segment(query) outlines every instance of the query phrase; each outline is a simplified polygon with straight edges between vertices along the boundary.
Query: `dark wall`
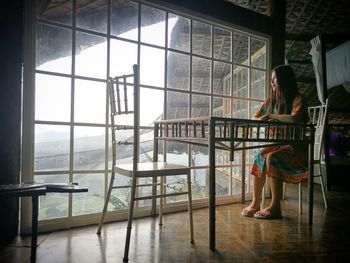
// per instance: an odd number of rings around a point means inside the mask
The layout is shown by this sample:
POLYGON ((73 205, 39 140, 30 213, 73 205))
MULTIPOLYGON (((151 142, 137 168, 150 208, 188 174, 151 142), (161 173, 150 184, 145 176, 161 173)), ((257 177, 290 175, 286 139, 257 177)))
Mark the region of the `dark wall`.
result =
MULTIPOLYGON (((0 184, 18 183, 20 175, 20 141, 21 119, 21 65, 22 61, 23 9, 23 0, 16 0, 1 4, 0 15, 0 32, 1 36, 0 47, 0 125, 0 184)), ((0 200, 0 243, 4 243, 17 235, 18 229, 18 201, 16 197, 11 199, 0 200)))

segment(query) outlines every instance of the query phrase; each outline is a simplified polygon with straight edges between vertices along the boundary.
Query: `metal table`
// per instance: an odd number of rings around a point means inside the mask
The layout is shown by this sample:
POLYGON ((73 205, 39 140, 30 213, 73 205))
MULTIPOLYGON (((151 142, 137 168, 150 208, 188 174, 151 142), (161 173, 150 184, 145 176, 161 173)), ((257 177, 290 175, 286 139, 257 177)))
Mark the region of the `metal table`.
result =
POLYGON ((33 183, 23 183, 19 184, 14 184, 0 185, 0 198, 5 198, 32 197, 32 227, 31 250, 31 263, 36 262, 37 236, 38 224, 38 204, 39 196, 44 195, 48 192, 58 192, 71 193, 86 192, 89 190, 86 188, 80 188, 75 184, 55 184, 33 183))
MULTIPOLYGON (((310 124, 273 122, 232 118, 214 117, 205 117, 201 118, 194 118, 167 120, 157 121, 154 125, 154 152, 153 157, 154 161, 158 161, 158 146, 160 140, 182 142, 194 145, 205 146, 209 147, 209 247, 214 251, 216 238, 215 235, 215 195, 215 180, 216 182, 215 167, 216 163, 215 154, 216 149, 226 150, 230 152, 230 160, 233 161, 234 152, 241 150, 259 148, 276 145, 284 145, 293 143, 304 143, 308 144, 308 153, 309 159, 308 168, 309 172, 308 185, 308 194, 309 198, 308 217, 309 224, 312 224, 313 216, 313 181, 314 173, 313 169, 314 143, 314 125, 310 124), (250 145, 251 142, 260 143, 259 145, 250 145)), ((245 180, 243 171, 242 176, 242 182, 245 180)), ((242 191, 242 198, 244 198, 244 188, 242 191)))

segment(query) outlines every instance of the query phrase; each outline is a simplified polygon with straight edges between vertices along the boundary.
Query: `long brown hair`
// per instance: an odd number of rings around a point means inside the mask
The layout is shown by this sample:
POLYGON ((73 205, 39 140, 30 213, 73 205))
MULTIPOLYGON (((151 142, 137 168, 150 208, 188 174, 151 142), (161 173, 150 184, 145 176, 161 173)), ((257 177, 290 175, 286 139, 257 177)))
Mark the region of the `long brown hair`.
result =
POLYGON ((275 73, 277 81, 277 87, 274 92, 271 87, 269 91, 270 102, 270 106, 268 110, 269 113, 272 113, 274 108, 277 108, 277 113, 282 114, 290 114, 292 110, 293 106, 293 101, 295 97, 299 95, 299 92, 297 86, 295 75, 293 70, 290 66, 286 65, 280 65, 272 69, 275 73))

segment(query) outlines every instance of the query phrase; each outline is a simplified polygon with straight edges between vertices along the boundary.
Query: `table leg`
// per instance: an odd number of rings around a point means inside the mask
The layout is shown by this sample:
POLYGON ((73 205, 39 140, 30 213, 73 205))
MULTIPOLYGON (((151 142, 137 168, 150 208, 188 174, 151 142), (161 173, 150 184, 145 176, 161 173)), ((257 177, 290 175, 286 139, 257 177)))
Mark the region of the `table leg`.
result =
POLYGON ((215 233, 215 195, 216 197, 215 188, 215 135, 215 123, 210 123, 209 149, 209 245, 210 249, 214 250, 215 248, 215 238, 216 240, 215 233))
POLYGON ((31 250, 31 263, 35 263, 36 262, 36 258, 37 240, 37 236, 38 218, 38 202, 39 196, 37 195, 33 195, 32 198, 32 231, 31 250))

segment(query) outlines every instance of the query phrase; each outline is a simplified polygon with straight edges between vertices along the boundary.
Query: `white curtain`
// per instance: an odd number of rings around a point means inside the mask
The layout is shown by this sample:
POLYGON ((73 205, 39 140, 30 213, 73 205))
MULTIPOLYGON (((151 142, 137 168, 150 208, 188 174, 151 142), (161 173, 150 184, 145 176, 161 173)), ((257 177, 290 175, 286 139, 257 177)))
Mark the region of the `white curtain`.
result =
MULTIPOLYGON (((336 86, 343 85, 346 90, 350 93, 350 41, 348 41, 343 44, 332 49, 326 52, 326 60, 327 82, 327 89, 329 89, 336 86)), ((312 57, 312 61, 314 69, 316 80, 318 98, 323 105, 325 101, 324 96, 324 89, 322 79, 322 66, 321 47, 321 43, 320 38, 321 37, 317 36, 310 41, 311 45, 311 49, 309 53, 312 57)))
POLYGON ((309 41, 311 42, 311 49, 309 53, 312 57, 312 61, 315 75, 316 79, 317 92, 319 100, 323 105, 325 102, 324 95, 324 91, 322 79, 322 65, 321 48, 321 44, 320 37, 318 36, 309 41))
POLYGON ((327 88, 329 89, 338 85, 342 85, 348 90, 350 82, 350 41, 348 41, 326 52, 327 74, 327 88))

